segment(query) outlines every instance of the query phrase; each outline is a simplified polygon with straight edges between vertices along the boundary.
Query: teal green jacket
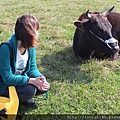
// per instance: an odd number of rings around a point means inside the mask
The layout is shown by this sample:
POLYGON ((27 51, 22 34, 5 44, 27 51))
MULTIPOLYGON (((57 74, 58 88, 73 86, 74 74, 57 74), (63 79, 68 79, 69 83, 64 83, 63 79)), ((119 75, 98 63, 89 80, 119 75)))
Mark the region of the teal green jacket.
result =
POLYGON ((0 96, 4 90, 9 86, 22 86, 27 85, 29 77, 34 78, 39 76, 43 76, 44 75, 40 73, 37 67, 36 62, 36 48, 29 48, 28 51, 28 59, 27 66, 23 74, 21 75, 17 75, 16 72, 16 63, 17 47, 17 40, 15 36, 15 34, 13 34, 10 39, 9 41, 12 45, 13 53, 12 65, 10 65, 10 51, 7 45, 6 44, 2 44, 0 47, 0 96))

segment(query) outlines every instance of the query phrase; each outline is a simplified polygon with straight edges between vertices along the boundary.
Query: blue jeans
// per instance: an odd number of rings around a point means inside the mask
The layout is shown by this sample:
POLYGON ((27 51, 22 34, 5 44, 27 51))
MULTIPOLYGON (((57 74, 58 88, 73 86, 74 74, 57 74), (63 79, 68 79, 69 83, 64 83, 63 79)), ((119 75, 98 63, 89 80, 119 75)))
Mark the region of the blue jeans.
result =
MULTIPOLYGON (((26 101, 30 99, 36 95, 40 95, 46 93, 46 91, 41 91, 37 89, 34 85, 29 84, 25 86, 19 86, 15 87, 16 89, 16 91, 18 95, 19 101, 20 103, 26 101)), ((9 97, 9 92, 8 87, 2 94, 3 97, 9 97)))

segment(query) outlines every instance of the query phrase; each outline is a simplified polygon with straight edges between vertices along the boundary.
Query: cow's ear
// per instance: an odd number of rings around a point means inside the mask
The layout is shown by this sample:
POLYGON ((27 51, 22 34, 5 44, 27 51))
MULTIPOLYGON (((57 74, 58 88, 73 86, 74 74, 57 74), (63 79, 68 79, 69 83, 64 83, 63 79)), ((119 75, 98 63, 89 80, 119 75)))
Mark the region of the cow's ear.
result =
POLYGON ((74 22, 74 25, 79 29, 84 31, 84 29, 82 25, 82 22, 78 20, 74 22))
POLYGON ((74 25, 77 27, 81 25, 81 22, 77 20, 77 21, 74 22, 74 25))
POLYGON ((74 25, 80 30, 85 31, 85 28, 84 30, 83 24, 84 22, 78 20, 74 22, 74 25))

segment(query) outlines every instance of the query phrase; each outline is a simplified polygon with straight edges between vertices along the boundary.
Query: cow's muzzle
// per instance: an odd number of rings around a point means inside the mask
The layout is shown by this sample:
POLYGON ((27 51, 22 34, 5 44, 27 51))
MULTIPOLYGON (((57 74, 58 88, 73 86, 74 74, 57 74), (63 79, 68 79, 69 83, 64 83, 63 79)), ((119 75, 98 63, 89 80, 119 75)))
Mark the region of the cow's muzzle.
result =
POLYGON ((111 50, 115 53, 119 51, 118 39, 117 41, 115 38, 111 38, 107 40, 105 40, 105 42, 108 46, 110 49, 113 49, 111 50))
POLYGON ((119 49, 118 40, 114 38, 113 37, 107 40, 103 40, 103 39, 96 35, 90 30, 88 31, 95 36, 97 38, 104 43, 115 53, 119 51, 119 49))

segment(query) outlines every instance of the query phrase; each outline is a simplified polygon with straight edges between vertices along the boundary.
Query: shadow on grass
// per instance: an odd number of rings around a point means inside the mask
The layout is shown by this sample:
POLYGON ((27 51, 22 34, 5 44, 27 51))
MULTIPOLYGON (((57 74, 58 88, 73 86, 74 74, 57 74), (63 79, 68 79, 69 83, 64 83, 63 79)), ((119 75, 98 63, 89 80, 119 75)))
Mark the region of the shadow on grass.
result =
POLYGON ((85 61, 80 58, 76 58, 73 53, 72 47, 68 47, 63 50, 58 52, 53 52, 52 54, 46 55, 40 59, 41 62, 38 67, 42 67, 43 69, 43 73, 46 77, 46 78, 52 82, 53 81, 57 81, 61 82, 66 81, 72 83, 81 82, 87 84, 85 83, 90 83, 92 80, 93 79, 82 70, 82 65, 87 61, 85 61))
MULTIPOLYGON (((85 61, 80 58, 76 58, 73 53, 72 47, 68 47, 63 50, 58 52, 51 52, 51 54, 45 55, 46 56, 40 58, 40 64, 38 64, 38 67, 42 67, 43 69, 42 73, 44 74, 48 81, 48 82, 52 81, 51 82, 57 81, 58 82, 66 82, 71 84, 74 83, 79 83, 88 84, 92 82, 93 78, 82 69, 85 66, 81 66, 87 62, 85 61)), ((34 112, 33 108, 22 106, 24 105, 20 105, 19 108, 17 120, 23 119, 25 115, 29 113, 29 114, 34 112)), ((57 90, 54 91, 52 87, 51 91, 52 89, 54 92, 57 91, 57 90)), ((59 90, 59 87, 58 88, 59 90)))
MULTIPOLYGON (((27 107, 23 105, 20 104, 19 107, 18 112, 16 118, 16 120, 25 120, 23 119, 25 115, 26 117, 26 113, 30 113, 33 109, 36 109, 32 107, 27 107)), ((27 115, 30 116, 30 114, 27 115)))

